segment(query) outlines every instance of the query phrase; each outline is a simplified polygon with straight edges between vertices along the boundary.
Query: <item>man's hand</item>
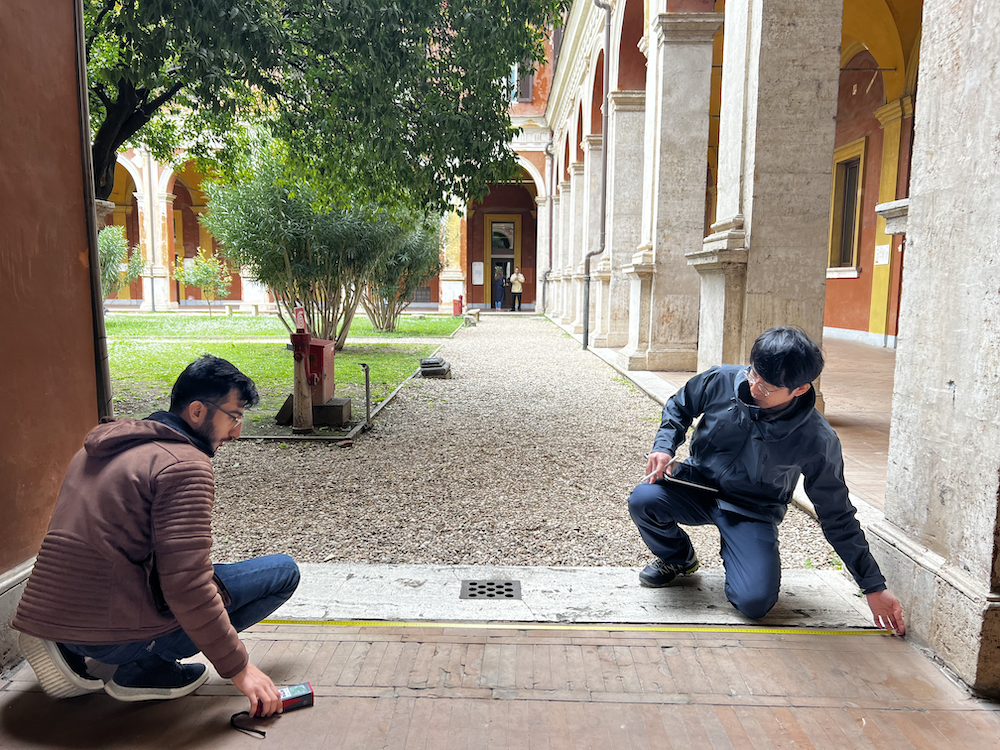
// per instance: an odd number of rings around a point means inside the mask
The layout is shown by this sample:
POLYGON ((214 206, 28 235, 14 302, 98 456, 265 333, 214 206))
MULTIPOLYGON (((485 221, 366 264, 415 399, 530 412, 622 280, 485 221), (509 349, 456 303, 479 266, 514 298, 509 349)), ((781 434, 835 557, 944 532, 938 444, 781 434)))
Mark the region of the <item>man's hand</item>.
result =
POLYGON ((888 589, 866 595, 868 604, 873 614, 874 623, 877 627, 891 629, 898 635, 905 635, 905 626, 902 615, 901 603, 888 589))
POLYGON ((655 483, 663 474, 672 475, 673 471, 672 467, 674 460, 673 456, 667 452, 653 452, 648 455, 645 471, 648 483, 655 483))
POLYGON ((233 684, 250 700, 250 716, 257 715, 257 704, 261 705, 260 716, 265 717, 273 714, 282 712, 282 705, 279 693, 271 679, 251 663, 248 663, 246 667, 239 673, 231 678, 233 684))

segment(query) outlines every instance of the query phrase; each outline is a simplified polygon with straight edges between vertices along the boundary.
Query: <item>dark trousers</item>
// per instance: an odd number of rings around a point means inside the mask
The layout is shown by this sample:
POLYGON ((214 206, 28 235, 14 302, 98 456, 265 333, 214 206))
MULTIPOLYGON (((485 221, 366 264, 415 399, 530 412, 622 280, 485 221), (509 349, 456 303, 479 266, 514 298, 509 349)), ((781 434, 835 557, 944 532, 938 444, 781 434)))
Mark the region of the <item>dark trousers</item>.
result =
POLYGON ((514 309, 521 310, 521 302, 522 292, 512 292, 511 307, 512 312, 514 309))
POLYGON ((754 619, 762 618, 776 603, 780 584, 781 570, 778 542, 777 524, 751 519, 719 508, 714 495, 663 481, 652 484, 642 484, 635 488, 629 499, 629 512, 644 541, 653 554, 668 563, 684 563, 695 554, 689 536, 676 524, 697 525, 716 525, 721 535, 720 555, 724 564, 726 576, 725 590, 728 600, 743 614, 754 619))

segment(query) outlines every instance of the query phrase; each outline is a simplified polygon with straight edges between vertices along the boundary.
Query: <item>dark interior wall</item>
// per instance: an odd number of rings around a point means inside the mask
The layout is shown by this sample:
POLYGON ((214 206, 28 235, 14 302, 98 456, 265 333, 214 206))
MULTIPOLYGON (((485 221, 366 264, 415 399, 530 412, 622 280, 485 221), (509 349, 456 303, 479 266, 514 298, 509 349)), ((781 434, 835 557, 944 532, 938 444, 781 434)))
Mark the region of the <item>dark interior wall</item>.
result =
POLYGON ((0 393, 4 400, 0 423, 0 574, 35 555, 46 528, 67 463, 97 420, 97 385, 90 283, 88 231, 84 189, 84 165, 79 108, 74 3, 40 3, 35 0, 4 0, 0 5, 0 221, 0 393))

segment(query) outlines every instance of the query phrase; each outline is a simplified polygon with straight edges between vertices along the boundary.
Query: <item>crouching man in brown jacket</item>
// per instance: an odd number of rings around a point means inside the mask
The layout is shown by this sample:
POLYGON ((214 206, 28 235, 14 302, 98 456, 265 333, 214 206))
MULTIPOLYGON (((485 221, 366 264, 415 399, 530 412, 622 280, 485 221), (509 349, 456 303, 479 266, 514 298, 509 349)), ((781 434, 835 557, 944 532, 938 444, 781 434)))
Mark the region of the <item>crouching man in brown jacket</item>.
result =
POLYGON ((119 419, 93 428, 69 466, 48 530, 12 624, 20 633, 19 644, 45 692, 56 699, 102 690, 122 701, 177 698, 195 690, 208 678, 205 664, 182 664, 178 661, 200 652, 248 698, 252 715, 260 704, 262 716, 281 711, 281 699, 271 679, 249 662, 247 651, 236 634, 269 615, 292 595, 299 582, 299 570, 290 556, 276 555, 214 566, 211 561, 214 473, 210 459, 224 442, 239 436, 244 410, 259 401, 254 383, 229 362, 206 354, 187 367, 173 386, 169 412, 158 412, 143 420, 119 419), (111 681, 105 684, 88 673, 84 656, 118 667, 111 681))

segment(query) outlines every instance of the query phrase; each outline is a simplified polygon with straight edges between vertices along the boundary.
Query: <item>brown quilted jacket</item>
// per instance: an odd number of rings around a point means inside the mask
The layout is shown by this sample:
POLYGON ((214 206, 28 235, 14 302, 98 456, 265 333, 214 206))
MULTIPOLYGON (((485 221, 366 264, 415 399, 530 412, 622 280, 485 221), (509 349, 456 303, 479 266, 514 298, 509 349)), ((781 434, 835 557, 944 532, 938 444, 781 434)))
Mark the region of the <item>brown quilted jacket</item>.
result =
POLYGON ((247 665, 248 655, 228 617, 217 585, 213 581, 211 516, 214 497, 214 473, 209 457, 179 432, 157 421, 121 419, 94 428, 70 464, 46 535, 12 623, 13 628, 46 640, 80 644, 114 644, 153 639, 181 626, 223 677, 232 677, 247 665), (153 590, 157 576, 163 597, 159 601, 153 590))

